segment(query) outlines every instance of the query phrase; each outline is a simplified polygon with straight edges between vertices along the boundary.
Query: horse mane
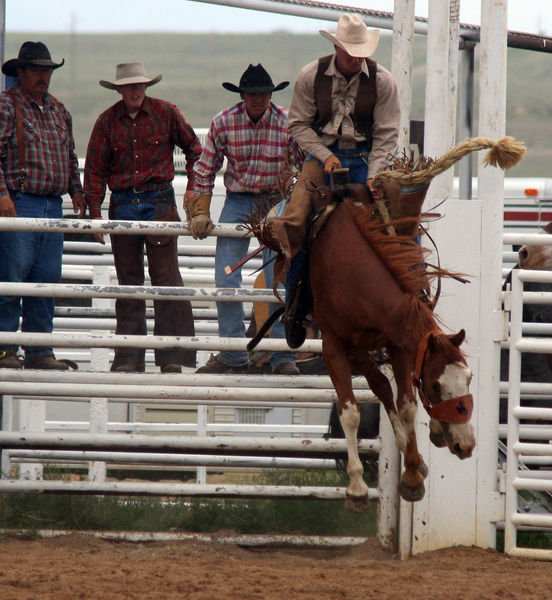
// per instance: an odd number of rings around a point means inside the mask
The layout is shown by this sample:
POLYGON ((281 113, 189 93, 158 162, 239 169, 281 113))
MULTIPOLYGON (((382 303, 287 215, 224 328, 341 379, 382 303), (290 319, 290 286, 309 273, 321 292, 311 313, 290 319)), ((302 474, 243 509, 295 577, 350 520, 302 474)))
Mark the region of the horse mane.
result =
MULTIPOLYGON (((425 291, 429 290, 430 280, 446 273, 440 269, 428 272, 424 263, 424 255, 428 250, 421 248, 411 237, 396 235, 390 235, 384 232, 385 226, 399 224, 398 220, 383 224, 379 219, 374 218, 372 208, 359 202, 354 202, 351 197, 344 197, 343 203, 362 236, 387 268, 404 292, 418 297, 425 291)), ((404 223, 404 218, 400 222, 404 223)))

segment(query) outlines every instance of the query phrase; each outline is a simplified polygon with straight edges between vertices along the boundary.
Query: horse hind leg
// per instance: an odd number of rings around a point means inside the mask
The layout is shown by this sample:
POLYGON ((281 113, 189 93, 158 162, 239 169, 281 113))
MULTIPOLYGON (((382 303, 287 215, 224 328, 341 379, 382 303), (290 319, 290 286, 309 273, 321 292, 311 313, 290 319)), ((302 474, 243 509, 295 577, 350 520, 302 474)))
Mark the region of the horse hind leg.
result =
POLYGON ((357 440, 357 433, 360 422, 360 409, 354 397, 351 402, 347 401, 342 409, 340 401, 340 422, 346 438, 348 459, 347 469, 347 473, 349 477, 349 485, 346 491, 346 500, 345 505, 347 509, 353 512, 360 512, 366 510, 369 504, 368 487, 363 478, 364 469, 358 453, 357 440))
POLYGON ((359 456, 357 442, 357 434, 360 421, 360 410, 353 393, 351 375, 351 368, 344 348, 333 335, 324 334, 323 341, 323 352, 326 365, 339 400, 339 418, 346 440, 348 460, 347 471, 349 478, 349 484, 346 490, 345 508, 353 512, 360 512, 366 510, 369 504, 368 487, 363 478, 363 466, 359 456))

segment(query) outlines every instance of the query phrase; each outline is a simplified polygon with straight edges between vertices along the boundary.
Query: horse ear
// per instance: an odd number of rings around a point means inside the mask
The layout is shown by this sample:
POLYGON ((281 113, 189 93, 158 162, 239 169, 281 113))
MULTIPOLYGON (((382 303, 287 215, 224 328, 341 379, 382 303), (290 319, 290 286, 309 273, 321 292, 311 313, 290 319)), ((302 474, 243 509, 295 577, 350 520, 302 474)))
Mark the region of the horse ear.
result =
POLYGON ((549 222, 544 226, 543 231, 548 234, 552 234, 552 222, 549 222))
POLYGON ((427 346, 429 351, 434 353, 436 346, 436 340, 437 336, 433 333, 431 333, 428 338, 427 346))
POLYGON ((450 337, 450 341, 454 346, 459 347, 465 339, 465 330, 461 329, 459 332, 450 337))

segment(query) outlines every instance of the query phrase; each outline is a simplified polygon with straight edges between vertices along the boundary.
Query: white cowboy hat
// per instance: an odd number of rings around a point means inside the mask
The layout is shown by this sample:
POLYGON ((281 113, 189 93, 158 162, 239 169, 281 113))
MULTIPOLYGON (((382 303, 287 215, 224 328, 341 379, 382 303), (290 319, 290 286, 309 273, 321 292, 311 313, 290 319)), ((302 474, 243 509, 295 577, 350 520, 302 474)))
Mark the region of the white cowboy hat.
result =
POLYGON ((375 52, 379 40, 380 30, 376 29, 368 29, 365 24, 359 16, 355 14, 344 14, 339 19, 335 35, 323 30, 318 31, 322 36, 330 40, 336 45, 348 53, 351 57, 368 58, 375 52))
POLYGON ((143 62, 129 62, 116 65, 116 77, 115 81, 111 82, 104 80, 100 80, 99 84, 106 88, 115 90, 119 86, 134 84, 145 83, 147 87, 153 85, 162 79, 162 75, 160 74, 153 78, 151 78, 146 74, 144 64, 143 62))

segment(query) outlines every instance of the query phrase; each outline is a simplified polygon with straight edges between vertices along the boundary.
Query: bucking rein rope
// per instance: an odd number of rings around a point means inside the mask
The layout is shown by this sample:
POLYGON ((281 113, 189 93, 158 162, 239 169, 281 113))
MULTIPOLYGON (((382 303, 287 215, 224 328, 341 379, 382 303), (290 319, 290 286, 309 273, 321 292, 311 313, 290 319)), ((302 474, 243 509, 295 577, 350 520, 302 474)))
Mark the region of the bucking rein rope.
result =
POLYGON ((444 172, 466 155, 474 151, 490 148, 483 162, 485 166, 491 165, 506 170, 518 164, 527 151, 524 143, 516 141, 512 136, 505 136, 496 141, 485 137, 468 138, 451 149, 425 169, 407 172, 399 170, 386 170, 375 175, 373 182, 376 187, 387 181, 398 183, 405 187, 417 186, 428 183, 436 176, 444 172))
MULTIPOLYGON (((447 170, 467 154, 487 148, 491 148, 483 161, 484 166, 493 166, 507 170, 518 164, 526 153, 526 148, 523 143, 516 141, 512 136, 505 136, 496 141, 485 137, 468 138, 447 152, 424 169, 409 171, 398 169, 388 169, 377 174, 374 178, 373 182, 376 187, 380 187, 383 182, 395 182, 404 187, 411 187, 429 184, 433 178, 447 170)), ((389 222, 390 218, 388 210, 384 199, 375 201, 383 220, 389 222)), ((432 309, 436 305, 440 292, 440 277, 438 283, 438 289, 432 303, 432 309)), ((424 231, 434 246, 439 261, 438 250, 433 240, 427 231, 424 231)), ((395 233, 393 226, 389 225, 388 230, 389 234, 394 235, 395 233)), ((454 275, 453 277, 464 283, 467 281, 454 275)))

